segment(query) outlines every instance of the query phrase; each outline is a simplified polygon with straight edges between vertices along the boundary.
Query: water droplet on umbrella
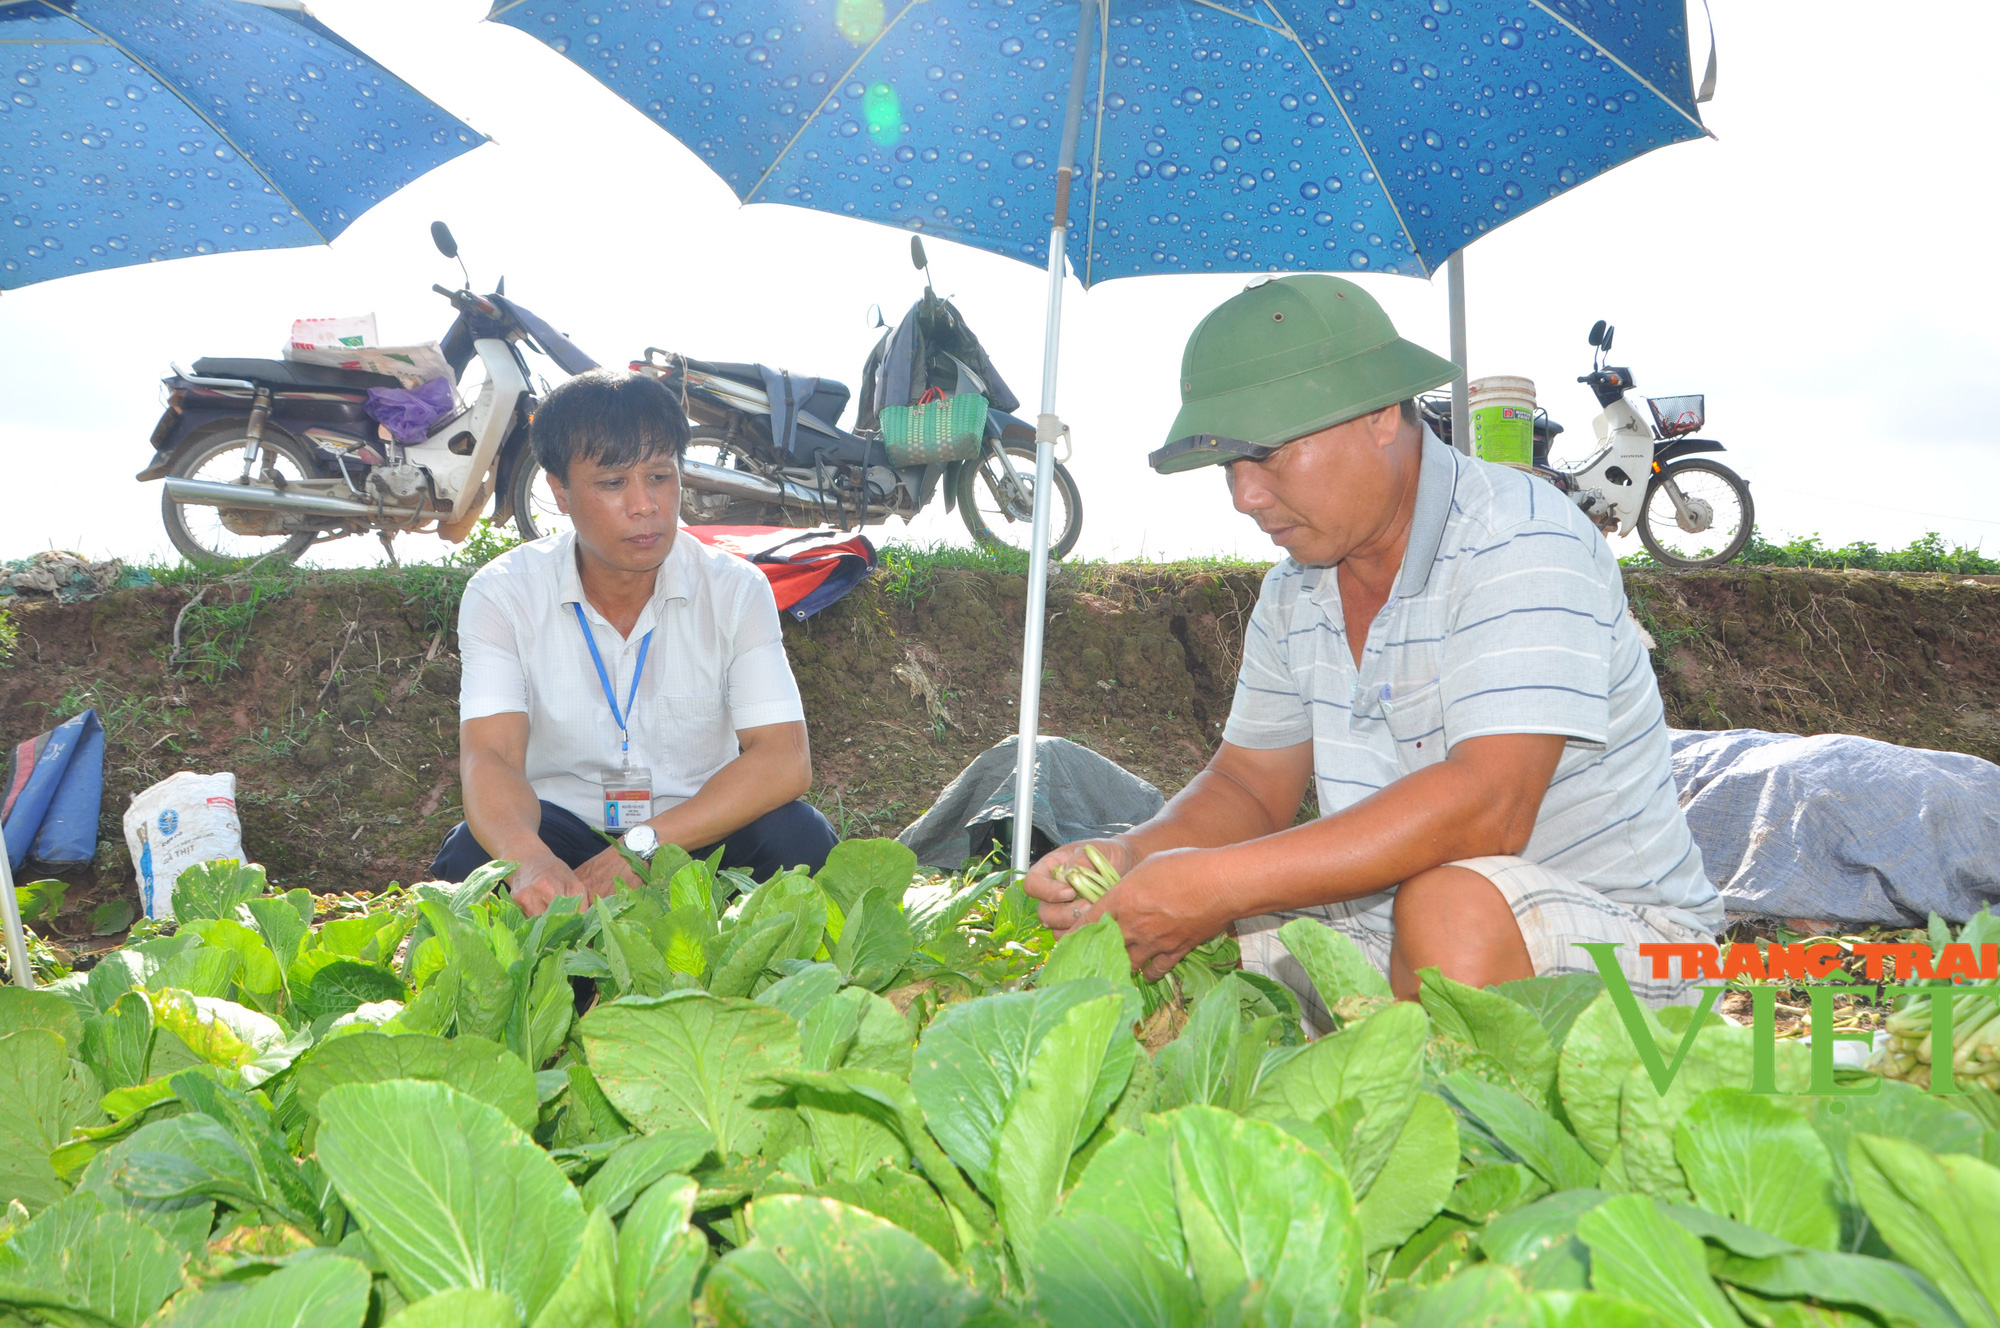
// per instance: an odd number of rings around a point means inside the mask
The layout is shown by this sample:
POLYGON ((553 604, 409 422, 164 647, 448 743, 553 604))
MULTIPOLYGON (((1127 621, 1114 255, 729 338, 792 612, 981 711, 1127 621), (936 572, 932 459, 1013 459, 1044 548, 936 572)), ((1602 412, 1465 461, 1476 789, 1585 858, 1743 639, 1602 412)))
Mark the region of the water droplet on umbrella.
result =
POLYGON ((85 56, 77 55, 71 58, 68 65, 70 71, 79 75, 87 76, 95 72, 97 67, 95 63, 85 56))
POLYGON ((1203 91, 1196 87, 1189 87, 1182 90, 1181 100, 1188 105, 1197 105, 1201 103, 1204 97, 1203 91))
POLYGON ((1023 150, 1015 153, 1012 158, 1012 165, 1017 169, 1026 169, 1033 166, 1035 158, 1032 151, 1023 150))
POLYGON ((1222 147, 1225 152, 1233 153, 1239 151, 1242 146, 1242 141, 1233 135, 1227 135, 1222 140, 1222 147))
POLYGON ((1501 45, 1510 49, 1519 49, 1523 44, 1524 38, 1520 32, 1509 27, 1500 33, 1499 40, 1501 45))
POLYGON ((1422 136, 1424 144, 1433 151, 1441 150, 1444 145, 1443 136, 1434 129, 1426 129, 1422 136))
POLYGON ((1316 182, 1306 181, 1300 186, 1299 193, 1301 197, 1308 200, 1316 198, 1321 194, 1321 188, 1316 182))
POLYGON ((1299 105, 1299 100, 1295 95, 1287 94, 1280 97, 1280 107, 1287 112, 1295 111, 1299 105))
POLYGON ((1431 8, 1437 15, 1447 15, 1452 12, 1450 0, 1431 0, 1431 8))
POLYGON ((1239 176, 1237 183, 1238 189, 1246 191, 1256 188, 1257 177, 1250 173, 1246 172, 1239 176))
POLYGON ((1010 57, 1018 56, 1024 48, 1024 42, 1019 37, 1009 37, 1000 44, 1000 53, 1005 57, 1010 57))
POLYGON ((1370 256, 1363 250, 1356 249, 1349 251, 1347 257, 1348 265, 1353 269, 1357 270, 1369 268, 1371 262, 1370 256))

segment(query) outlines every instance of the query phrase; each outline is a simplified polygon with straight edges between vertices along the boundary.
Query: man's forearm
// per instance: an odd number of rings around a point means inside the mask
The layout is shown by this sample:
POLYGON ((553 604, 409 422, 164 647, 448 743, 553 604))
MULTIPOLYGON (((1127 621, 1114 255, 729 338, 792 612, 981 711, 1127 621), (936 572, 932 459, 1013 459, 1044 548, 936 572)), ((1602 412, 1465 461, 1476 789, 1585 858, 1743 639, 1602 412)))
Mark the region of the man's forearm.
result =
POLYGON ((1227 773, 1211 766, 1202 771, 1153 818, 1116 837, 1130 847, 1135 861, 1160 851, 1182 848, 1215 848, 1265 836, 1285 827, 1274 823, 1267 809, 1249 788, 1227 773))
POLYGON ((716 844, 757 818, 800 797, 810 787, 810 767, 801 754, 785 748, 761 747, 747 750, 716 773, 692 797, 648 821, 662 843, 672 843, 690 850, 716 844))
POLYGON ((523 862, 549 852, 540 838, 541 802, 522 771, 504 760, 481 753, 471 753, 462 764, 465 819, 477 842, 498 859, 523 862))
MULTIPOLYGON (((1496 814, 1495 804, 1509 801, 1493 787, 1489 773, 1448 761, 1412 773, 1349 808, 1307 823, 1213 850, 1216 893, 1227 898, 1232 916, 1239 918, 1354 899, 1370 895, 1444 863, 1474 857, 1520 853, 1527 843, 1518 816, 1496 814)), ((1526 821, 1532 828, 1532 807, 1526 821)))

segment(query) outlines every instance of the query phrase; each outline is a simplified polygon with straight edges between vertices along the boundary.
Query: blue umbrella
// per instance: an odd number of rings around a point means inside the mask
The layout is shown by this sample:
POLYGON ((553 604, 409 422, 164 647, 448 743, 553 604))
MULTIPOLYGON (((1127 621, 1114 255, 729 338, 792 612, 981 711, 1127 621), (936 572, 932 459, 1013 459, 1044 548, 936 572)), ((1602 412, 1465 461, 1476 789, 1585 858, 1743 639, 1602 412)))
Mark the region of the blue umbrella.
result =
POLYGON ((484 139, 356 50, 297 6, 236 0, 0 0, 0 289, 85 271, 206 253, 324 243, 387 195, 484 139))
MULTIPOLYGON (((1669 143, 1704 136, 1690 70, 1685 0, 1036 0, 499 0, 490 16, 547 42, 693 149, 746 201, 795 205, 930 232, 1049 268, 1048 314, 1022 690, 1021 766, 1015 806, 1030 808, 1046 575, 1046 493, 1054 438, 1056 351, 1065 260, 1083 283, 1162 272, 1344 270, 1428 276, 1478 236, 1618 164, 1669 143)), ((1454 357, 1463 366, 1461 286, 1453 280, 1454 357)), ((1025 864, 1030 826, 1017 816, 1015 865, 1025 864)))

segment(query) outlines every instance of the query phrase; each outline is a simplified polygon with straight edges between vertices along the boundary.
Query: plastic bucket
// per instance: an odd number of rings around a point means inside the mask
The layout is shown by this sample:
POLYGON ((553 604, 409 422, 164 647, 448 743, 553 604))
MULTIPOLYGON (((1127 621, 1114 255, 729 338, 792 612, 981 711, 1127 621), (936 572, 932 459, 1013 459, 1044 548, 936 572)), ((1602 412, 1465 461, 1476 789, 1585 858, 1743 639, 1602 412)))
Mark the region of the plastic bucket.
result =
POLYGON ((1534 460, 1535 390, 1533 380, 1512 376, 1492 376, 1473 381, 1468 389, 1475 453, 1480 459, 1503 464, 1529 466, 1534 460))

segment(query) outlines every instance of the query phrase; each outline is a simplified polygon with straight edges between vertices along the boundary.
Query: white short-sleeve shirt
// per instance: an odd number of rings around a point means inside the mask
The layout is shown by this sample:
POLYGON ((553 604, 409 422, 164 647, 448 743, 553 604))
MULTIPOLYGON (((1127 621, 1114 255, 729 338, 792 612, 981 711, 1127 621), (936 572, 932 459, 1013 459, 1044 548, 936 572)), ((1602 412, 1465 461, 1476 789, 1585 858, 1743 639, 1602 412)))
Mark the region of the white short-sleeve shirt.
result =
MULTIPOLYGON (((1509 733, 1553 734, 1568 739, 1523 856, 1624 905, 1656 905, 1682 925, 1711 930, 1722 922, 1723 902, 1707 878, 1676 796, 1663 703, 1611 549, 1579 509, 1553 487, 1520 471, 1463 457, 1425 432, 1413 526, 1394 591, 1371 625, 1358 668, 1348 639, 1336 571, 1284 560, 1269 572, 1252 615, 1225 740, 1243 747, 1269 749, 1312 742, 1320 813, 1334 813, 1433 763, 1466 738, 1509 733)), ((1375 931, 1391 931, 1393 889, 1342 905, 1375 931)))
POLYGON ((631 764, 652 771, 655 815, 685 800, 739 753, 737 730, 804 720, 801 698, 785 653, 774 597, 767 579, 749 562, 704 544, 682 531, 659 570, 655 593, 625 638, 583 597, 572 533, 553 536, 512 549, 481 568, 468 583, 459 612, 462 722, 511 711, 528 714, 530 726, 525 773, 538 796, 598 825, 602 820, 601 778, 621 766, 620 734, 572 605, 581 606, 622 710, 631 691, 643 637, 653 632, 630 721, 631 764))

